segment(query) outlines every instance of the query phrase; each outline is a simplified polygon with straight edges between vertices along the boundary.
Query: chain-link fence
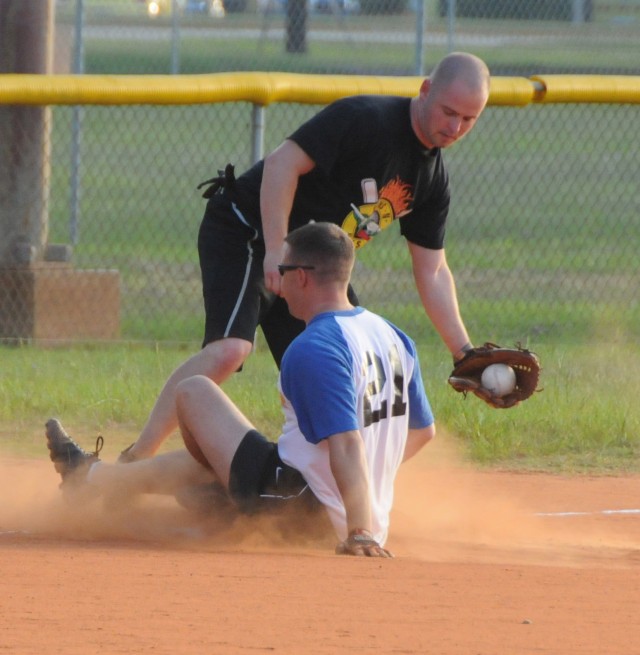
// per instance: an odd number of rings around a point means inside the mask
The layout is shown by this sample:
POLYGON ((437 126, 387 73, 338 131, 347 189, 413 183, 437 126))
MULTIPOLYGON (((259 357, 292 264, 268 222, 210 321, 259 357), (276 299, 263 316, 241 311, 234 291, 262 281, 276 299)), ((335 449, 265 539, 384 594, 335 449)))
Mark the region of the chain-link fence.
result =
POLYGON ((427 73, 441 56, 451 50, 470 50, 487 61, 495 75, 527 75, 546 72, 640 74, 640 0, 132 0, 57 0, 57 64, 60 71, 73 69, 73 34, 81 30, 83 46, 82 69, 89 73, 181 73, 254 70, 401 75, 427 73))
MULTIPOLYGON (((21 212, 28 202, 46 216, 46 262, 20 271, 0 266, 0 338, 73 338, 77 337, 199 341, 203 315, 196 247, 197 232, 205 202, 194 187, 229 161, 241 172, 251 164, 251 106, 242 102, 210 105, 51 107, 37 118, 51 125, 51 141, 47 148, 36 147, 39 176, 47 178, 46 193, 39 198, 27 178, 14 205, 0 197, 2 211, 21 212)), ((640 331, 638 250, 640 245, 638 106, 576 104, 487 108, 474 132, 446 153, 454 189, 446 249, 456 277, 463 316, 475 340, 609 339, 613 333, 637 337, 640 331)), ((640 67, 640 2, 584 0, 428 2, 421 9, 409 0, 334 0, 304 4, 304 49, 291 46, 292 10, 286 3, 227 0, 226 5, 169 1, 156 6, 138 1, 66 2, 56 4, 56 70, 123 74, 259 70, 408 75, 428 69, 450 49, 467 49, 486 59, 494 75, 531 75, 544 72, 637 74, 640 67), (527 15, 506 12, 517 6, 529 7, 527 15)), ((430 334, 413 285, 408 254, 396 230, 391 228, 359 252, 355 283, 363 303, 393 319, 421 340, 430 334)), ((22 158, 33 121, 15 119, 18 107, 0 108, 6 118, 0 124, 3 147, 0 176, 12 179, 11 164, 22 158)), ((265 150, 269 150, 320 107, 282 103, 267 108, 265 150)))

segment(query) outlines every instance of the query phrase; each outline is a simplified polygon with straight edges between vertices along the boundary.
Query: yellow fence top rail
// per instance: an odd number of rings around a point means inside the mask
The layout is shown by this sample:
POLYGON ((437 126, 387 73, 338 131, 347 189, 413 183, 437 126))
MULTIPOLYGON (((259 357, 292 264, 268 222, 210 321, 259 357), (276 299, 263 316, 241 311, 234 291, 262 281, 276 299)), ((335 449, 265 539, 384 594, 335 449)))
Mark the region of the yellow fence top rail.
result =
MULTIPOLYGON (((423 77, 320 75, 268 72, 236 72, 198 75, 65 75, 0 74, 0 105, 108 105, 131 104, 200 104, 243 101, 265 106, 277 102, 286 102, 322 105, 348 95, 371 94, 417 96, 423 77)), ((489 105, 522 106, 533 103, 640 103, 640 76, 621 76, 540 75, 529 78, 515 77, 492 77, 489 105)))
POLYGON ((537 82, 543 87, 544 103, 586 103, 633 104, 640 104, 640 77, 630 76, 570 75, 543 75, 531 77, 533 81, 537 82))

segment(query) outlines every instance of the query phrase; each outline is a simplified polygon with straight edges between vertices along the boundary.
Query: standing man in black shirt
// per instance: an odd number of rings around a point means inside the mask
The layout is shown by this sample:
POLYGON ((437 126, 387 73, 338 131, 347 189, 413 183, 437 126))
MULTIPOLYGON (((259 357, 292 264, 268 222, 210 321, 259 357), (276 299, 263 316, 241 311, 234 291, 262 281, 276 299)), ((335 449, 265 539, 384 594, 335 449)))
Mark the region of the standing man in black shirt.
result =
POLYGON ((455 360, 472 347, 459 311, 454 280, 445 258, 444 239, 450 196, 448 176, 441 150, 458 141, 473 128, 489 99, 490 70, 481 59, 468 53, 451 53, 441 60, 413 98, 386 96, 352 96, 333 102, 295 131, 268 156, 235 180, 230 166, 209 199, 198 238, 206 316, 204 348, 176 369, 167 381, 138 440, 119 457, 122 462, 153 456, 165 438, 177 427, 175 393, 177 382, 196 374, 205 375, 219 384, 240 368, 251 351, 256 329, 260 325, 277 365, 289 343, 305 326, 291 316, 280 294, 282 247, 288 231, 313 220, 337 223, 350 235, 357 249, 375 238, 376 233, 397 222, 410 250, 416 286, 427 315, 455 360))

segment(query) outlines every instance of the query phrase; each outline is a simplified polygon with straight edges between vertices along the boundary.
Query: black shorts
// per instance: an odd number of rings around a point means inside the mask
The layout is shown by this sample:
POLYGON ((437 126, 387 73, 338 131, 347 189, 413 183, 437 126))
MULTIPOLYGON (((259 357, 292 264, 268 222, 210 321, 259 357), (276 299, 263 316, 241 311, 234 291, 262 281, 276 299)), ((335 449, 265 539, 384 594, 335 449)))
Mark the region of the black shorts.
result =
POLYGON ((277 510, 281 508, 294 507, 308 511, 320 510, 322 506, 299 471, 287 465, 281 460, 276 443, 271 442, 256 430, 250 430, 244 437, 235 454, 231 464, 229 486, 229 494, 242 512, 249 513, 277 510))
POLYGON ((278 366, 287 346, 304 328, 304 322, 292 317, 284 300, 267 291, 264 284, 263 262, 265 251, 262 237, 255 228, 251 227, 238 209, 222 195, 216 195, 209 202, 199 231, 198 244, 206 319, 203 345, 227 337, 236 337, 253 343, 257 327, 261 326, 267 343, 278 366))
MULTIPOLYGON (((284 352, 293 339, 301 333, 305 326, 304 322, 291 316, 286 303, 283 299, 267 291, 264 284, 263 262, 265 253, 263 238, 242 213, 228 198, 218 193, 209 200, 199 231, 198 244, 206 319, 203 345, 228 337, 236 337, 253 343, 258 325, 262 328, 266 341, 276 363, 279 367, 284 352)), ((350 286, 349 295, 352 304, 358 304, 357 298, 350 286)))

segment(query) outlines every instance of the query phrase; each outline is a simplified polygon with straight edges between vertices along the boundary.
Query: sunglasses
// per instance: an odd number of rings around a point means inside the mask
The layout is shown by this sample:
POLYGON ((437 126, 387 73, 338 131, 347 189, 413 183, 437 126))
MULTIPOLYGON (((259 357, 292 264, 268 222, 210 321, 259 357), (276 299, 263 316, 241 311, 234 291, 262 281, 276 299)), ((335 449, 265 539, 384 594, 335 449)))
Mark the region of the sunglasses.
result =
POLYGON ((278 269, 280 276, 284 276, 286 272, 295 270, 299 269, 306 270, 315 270, 316 267, 312 265, 283 264, 278 264, 278 269))

